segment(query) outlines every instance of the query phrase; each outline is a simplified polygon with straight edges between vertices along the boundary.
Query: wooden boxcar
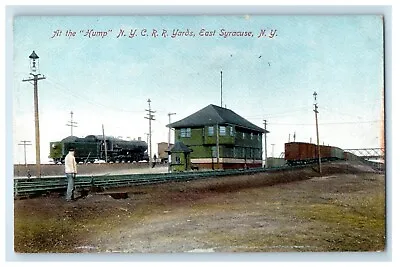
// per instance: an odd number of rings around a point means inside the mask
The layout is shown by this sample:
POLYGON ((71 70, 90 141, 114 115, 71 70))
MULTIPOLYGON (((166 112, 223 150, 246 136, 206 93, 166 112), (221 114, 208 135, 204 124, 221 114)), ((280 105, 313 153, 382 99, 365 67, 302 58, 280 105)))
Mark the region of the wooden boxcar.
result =
POLYGON ((285 143, 285 160, 287 161, 289 165, 293 165, 313 162, 317 156, 317 154, 316 145, 308 143, 292 142, 290 143, 285 143))
MULTIPOLYGON (((317 162, 318 160, 318 146, 311 143, 291 142, 289 143, 285 143, 285 159, 289 165, 296 165, 317 162)), ((320 145, 320 153, 321 161, 325 161, 341 159, 345 158, 343 150, 337 147, 335 147, 320 145)))
POLYGON ((341 149, 337 147, 331 147, 331 158, 334 159, 344 159, 344 151, 341 149))
POLYGON ((344 152, 344 159, 350 161, 356 161, 360 160, 360 158, 354 154, 349 152, 344 152))
POLYGON ((161 163, 167 163, 168 161, 168 153, 166 152, 168 148, 168 143, 164 142, 160 142, 162 143, 158 143, 158 157, 161 163))

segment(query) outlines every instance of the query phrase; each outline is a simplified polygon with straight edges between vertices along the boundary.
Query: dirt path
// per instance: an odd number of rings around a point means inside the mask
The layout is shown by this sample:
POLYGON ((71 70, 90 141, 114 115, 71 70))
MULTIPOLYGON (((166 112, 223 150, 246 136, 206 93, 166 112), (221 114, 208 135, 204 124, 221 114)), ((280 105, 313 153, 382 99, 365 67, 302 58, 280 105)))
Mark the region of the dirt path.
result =
POLYGON ((15 201, 15 251, 20 252, 201 252, 249 252, 312 251, 381 251, 385 249, 385 186, 384 175, 369 173, 361 173, 355 168, 333 166, 330 170, 326 167, 327 176, 317 178, 315 172, 310 169, 272 174, 262 174, 158 185, 117 189, 130 197, 123 199, 115 199, 105 192, 98 194, 91 194, 72 203, 67 203, 59 196, 15 201))

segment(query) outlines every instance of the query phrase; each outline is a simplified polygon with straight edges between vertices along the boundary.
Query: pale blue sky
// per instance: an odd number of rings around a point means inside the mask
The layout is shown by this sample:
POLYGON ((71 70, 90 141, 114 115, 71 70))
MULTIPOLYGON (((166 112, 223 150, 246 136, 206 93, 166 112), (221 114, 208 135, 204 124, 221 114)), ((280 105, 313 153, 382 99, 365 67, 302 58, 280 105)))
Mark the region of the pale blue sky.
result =
POLYGON ((275 144, 273 156, 278 156, 283 150, 283 144, 288 141, 289 134, 296 132, 296 141, 316 141, 315 122, 313 110, 313 91, 318 93, 320 133, 321 142, 343 148, 379 147, 383 96, 383 26, 381 16, 197 16, 67 17, 63 16, 47 17, 42 16, 16 17, 14 21, 13 134, 14 163, 23 163, 23 148, 17 144, 22 140, 29 140, 34 144, 27 149, 28 161, 33 163, 35 159, 34 139, 33 85, 21 81, 29 76, 29 56, 34 49, 40 58, 40 72, 46 76, 46 80, 39 81, 39 101, 41 136, 41 162, 48 162, 49 141, 57 141, 69 135, 71 129, 65 125, 70 119, 70 111, 74 111, 74 119, 80 127, 74 128, 74 135, 101 134, 101 125, 104 124, 106 135, 146 139, 148 121, 144 119, 148 98, 152 99, 152 109, 156 111, 153 123, 153 152, 157 142, 167 141, 168 112, 175 112, 172 122, 181 119, 210 104, 220 105, 220 71, 223 70, 223 105, 257 125, 263 128, 263 118, 268 120, 268 155, 271 156, 271 144, 275 144), (161 32, 164 28, 170 35, 174 29, 194 31, 195 37, 160 38, 144 37, 126 38, 116 38, 120 30, 147 29, 150 35, 153 28, 161 32), (237 37, 223 38, 218 36, 221 28, 227 31, 253 31, 254 37, 237 37), (105 37, 86 38, 79 31, 90 30, 101 31, 113 30, 105 37), (261 29, 277 30, 275 38, 257 38, 261 29), (201 28, 217 31, 215 37, 199 37, 201 28), (76 36, 71 38, 65 36, 66 30, 77 31, 76 36), (62 30, 62 37, 51 38, 56 29, 62 30))

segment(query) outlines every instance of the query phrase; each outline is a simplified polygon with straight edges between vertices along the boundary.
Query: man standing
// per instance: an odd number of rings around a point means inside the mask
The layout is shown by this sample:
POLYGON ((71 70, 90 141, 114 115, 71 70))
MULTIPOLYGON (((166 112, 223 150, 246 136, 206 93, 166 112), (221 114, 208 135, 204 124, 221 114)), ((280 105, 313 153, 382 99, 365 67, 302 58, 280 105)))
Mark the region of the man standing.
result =
POLYGON ((75 160, 74 153, 74 149, 70 148, 68 154, 65 159, 65 172, 67 179, 67 183, 68 181, 66 200, 70 201, 74 200, 74 189, 75 185, 74 184, 77 171, 76 161, 75 160))
POLYGON ((154 154, 152 166, 152 168, 154 168, 156 164, 156 160, 157 160, 156 154, 154 154))

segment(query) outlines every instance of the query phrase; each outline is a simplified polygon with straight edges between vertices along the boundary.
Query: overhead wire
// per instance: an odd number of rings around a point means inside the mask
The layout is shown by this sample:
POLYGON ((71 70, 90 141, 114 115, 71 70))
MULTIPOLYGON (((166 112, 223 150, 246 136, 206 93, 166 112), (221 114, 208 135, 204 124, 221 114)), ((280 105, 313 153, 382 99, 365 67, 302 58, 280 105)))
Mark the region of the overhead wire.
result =
MULTIPOLYGON (((47 78, 46 79, 49 83, 57 87, 61 93, 66 96, 81 100, 87 103, 91 104, 95 106, 117 111, 121 112, 134 113, 142 113, 145 111, 139 110, 141 111, 133 110, 128 110, 120 108, 116 108, 115 106, 110 106, 94 101, 85 95, 81 95, 71 94, 68 89, 56 82, 51 79, 47 78)), ((245 116, 246 119, 251 119, 278 118, 282 118, 294 113, 305 110, 309 108, 308 106, 303 106, 292 110, 287 110, 282 112, 272 113, 261 115, 253 115, 245 116)), ((358 121, 336 122, 320 122, 319 125, 336 125, 355 124, 374 123, 381 122, 381 120, 374 120, 370 121, 358 121)), ((269 125, 285 125, 292 126, 296 125, 303 126, 314 125, 314 123, 282 123, 269 121, 269 125)), ((340 113, 343 115, 350 116, 352 115, 341 112, 334 111, 336 113, 340 113)), ((319 107, 327 111, 333 111, 327 108, 323 106, 319 107)), ((166 110, 158 110, 162 113, 168 114, 166 110)))
POLYGON ((91 100, 90 97, 83 95, 84 96, 80 95, 72 94, 63 86, 52 80, 47 78, 48 82, 52 83, 51 84, 56 86, 65 95, 79 99, 85 102, 96 106, 108 109, 122 112, 133 113, 142 113, 145 111, 129 110, 118 108, 114 107, 116 106, 111 106, 105 105, 101 103, 91 100))
POLYGON ((294 109, 280 112, 276 113, 267 113, 259 115, 253 115, 245 116, 246 119, 262 119, 269 118, 267 119, 274 118, 284 117, 286 116, 294 113, 298 113, 300 111, 304 111, 310 107, 307 106, 302 106, 304 107, 299 107, 294 109))
MULTIPOLYGON (((357 121, 339 122, 327 122, 325 123, 321 122, 317 124, 319 125, 332 125, 351 124, 356 124, 373 123, 377 123, 382 121, 380 120, 374 120, 372 121, 357 121)), ((315 123, 276 123, 270 122, 269 125, 293 125, 310 126, 315 126, 315 123)))

